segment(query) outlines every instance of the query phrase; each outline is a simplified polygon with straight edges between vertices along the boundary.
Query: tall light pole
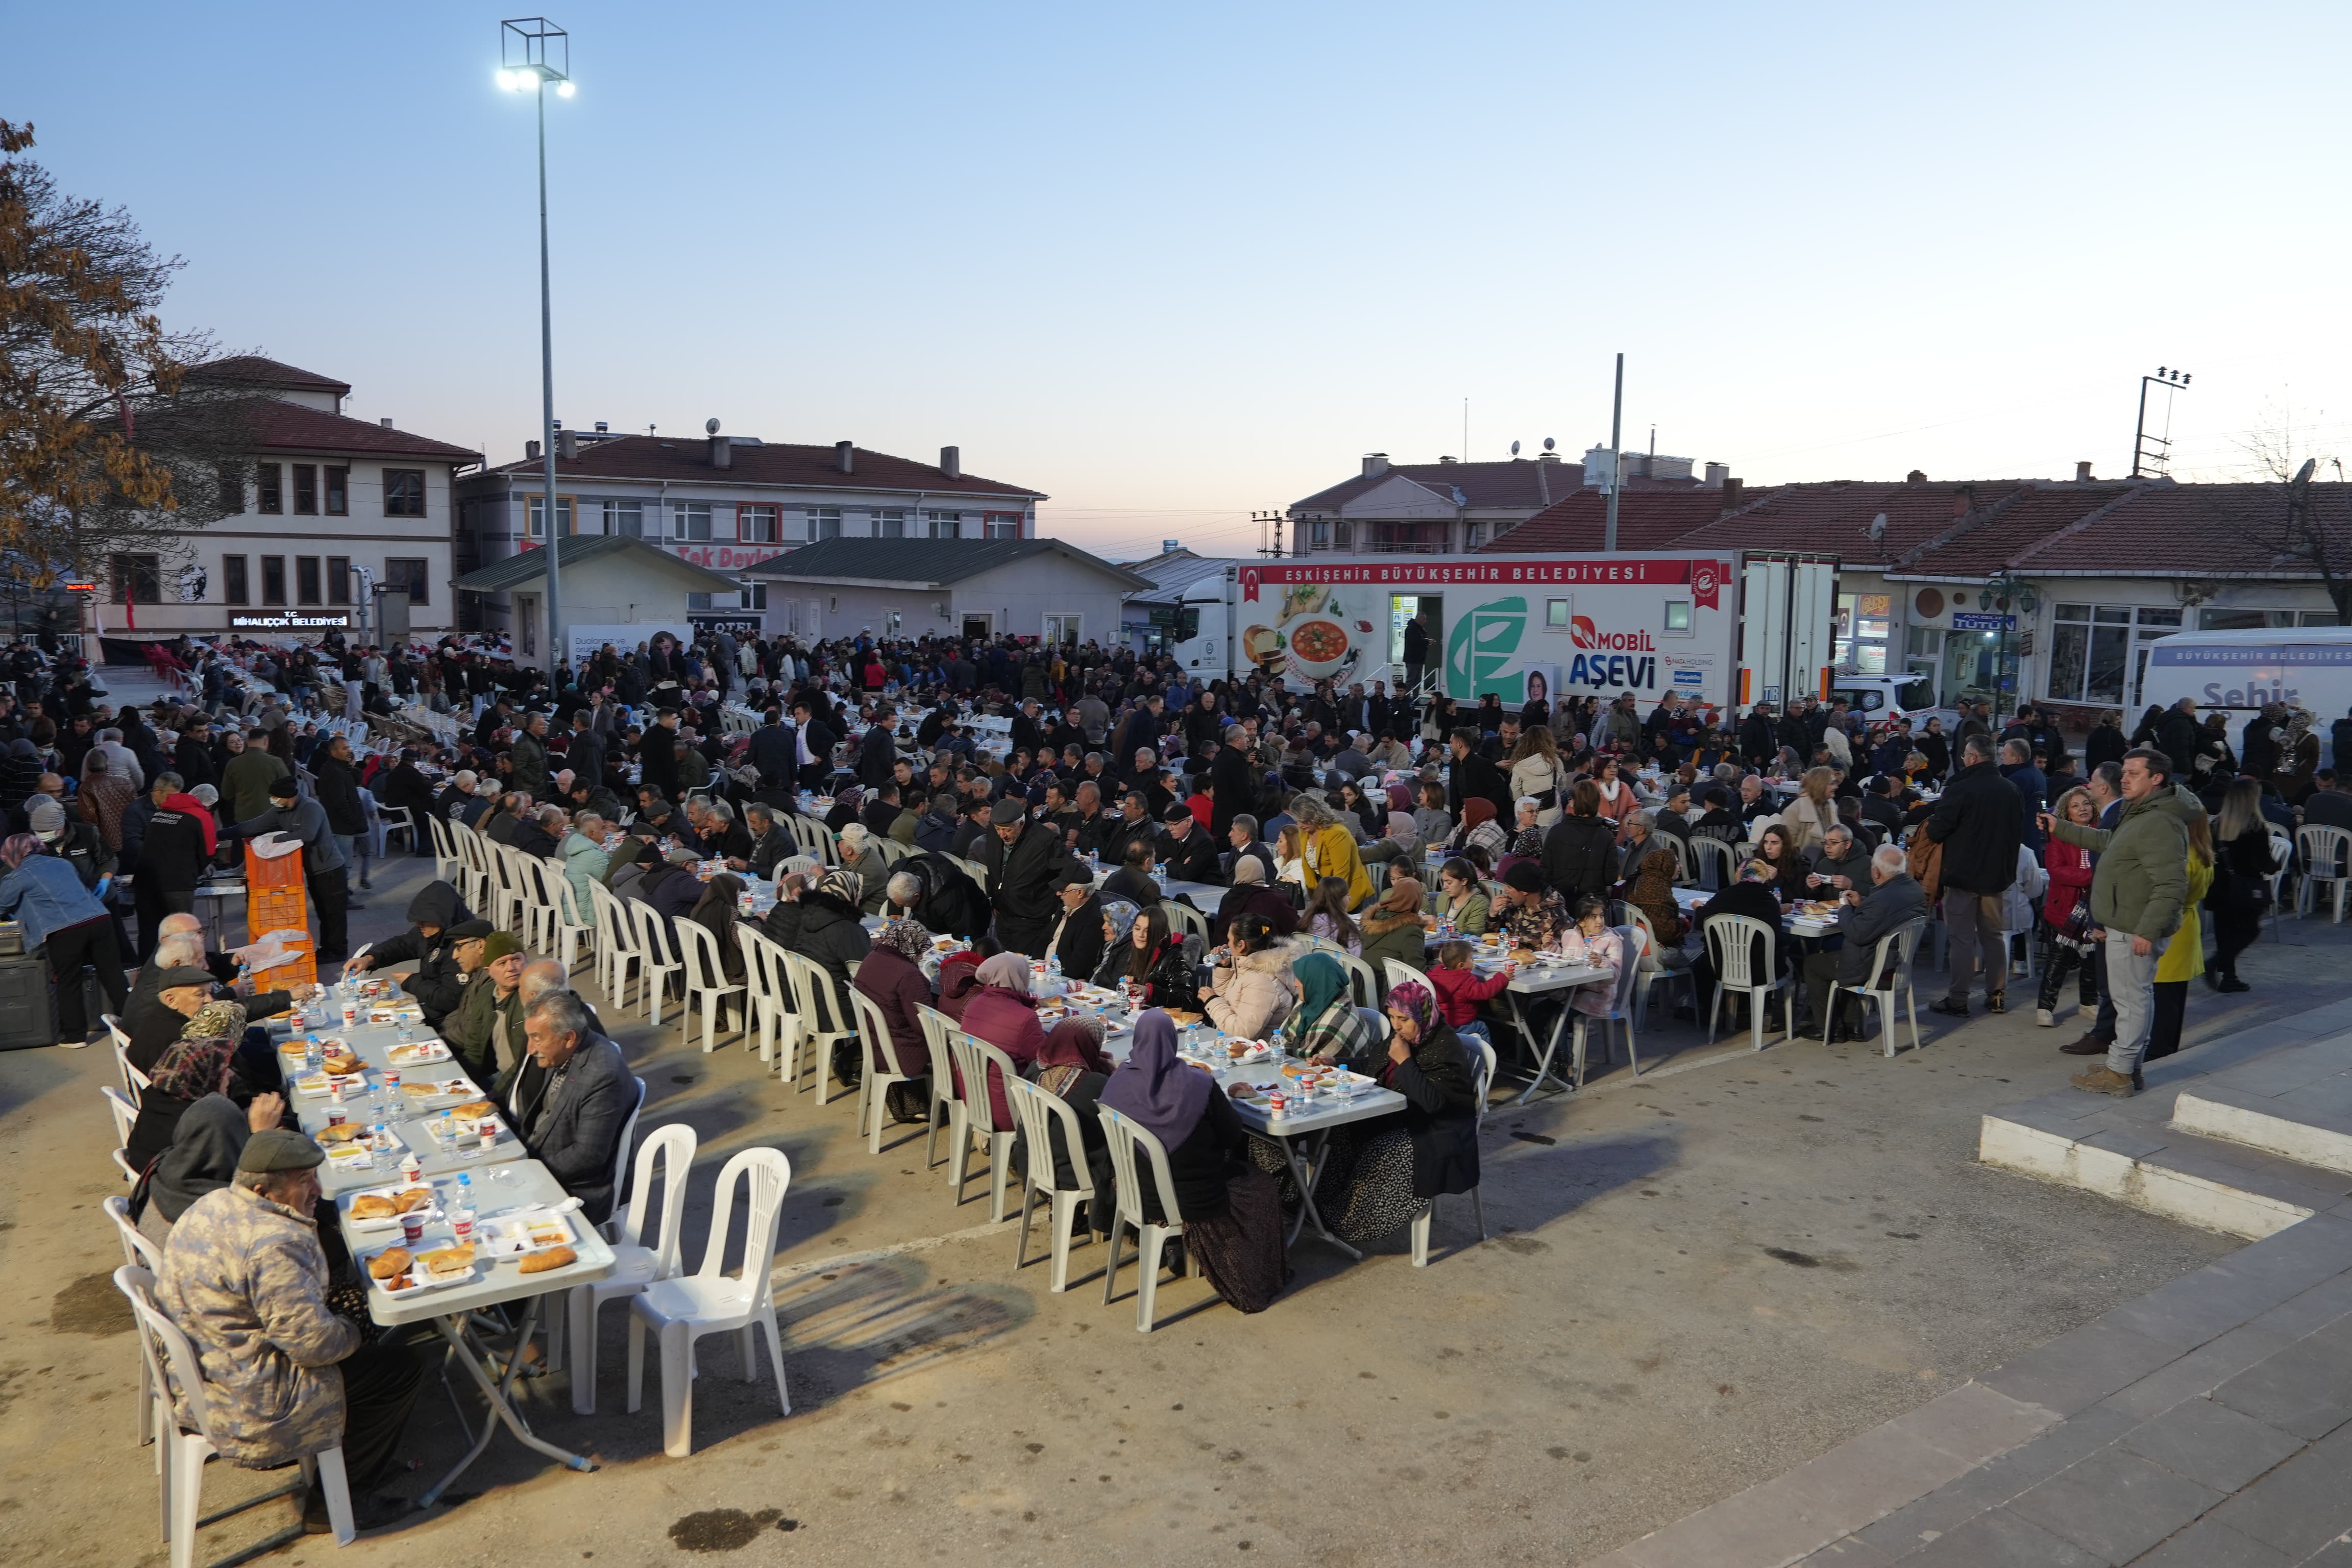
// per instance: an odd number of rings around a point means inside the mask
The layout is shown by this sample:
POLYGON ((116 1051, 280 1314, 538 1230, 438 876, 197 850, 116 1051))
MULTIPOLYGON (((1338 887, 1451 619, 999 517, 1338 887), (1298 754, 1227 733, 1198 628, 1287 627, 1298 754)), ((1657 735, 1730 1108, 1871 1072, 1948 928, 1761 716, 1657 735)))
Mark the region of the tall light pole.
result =
POLYGON ((1622 385, 1624 355, 1622 352, 1616 354, 1611 448, 1610 486, 1607 498, 1604 540, 1604 551, 1613 552, 1617 547, 1618 533, 1619 493, 1622 489, 1622 385))
POLYGON ((501 66, 496 79, 503 89, 533 91, 537 111, 543 413, 542 450, 545 491, 542 502, 546 536, 546 572, 547 667, 551 686, 561 681, 563 630, 561 595, 555 426, 553 411, 549 226, 548 223, 544 102, 547 86, 552 83, 559 97, 571 98, 576 89, 569 73, 568 33, 543 17, 508 19, 501 23, 501 66))

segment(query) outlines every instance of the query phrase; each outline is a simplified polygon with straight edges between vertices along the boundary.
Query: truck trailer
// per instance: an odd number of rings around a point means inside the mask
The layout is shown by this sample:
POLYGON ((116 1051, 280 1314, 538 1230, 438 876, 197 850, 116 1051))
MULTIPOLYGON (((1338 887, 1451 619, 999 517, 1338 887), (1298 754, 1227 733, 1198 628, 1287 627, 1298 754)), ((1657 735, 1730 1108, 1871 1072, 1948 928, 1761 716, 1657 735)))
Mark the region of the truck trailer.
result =
POLYGON ((1510 557, 1504 555, 1322 557, 1238 563, 1197 582, 1186 592, 1172 652, 1181 669, 1196 679, 1244 679, 1254 669, 1295 691, 1382 680, 1391 691, 1432 687, 1438 695, 1473 703, 1489 691, 1511 708, 1538 699, 1632 693, 1647 705, 1672 692, 1717 709, 1826 689, 1837 563, 1833 557, 1658 552, 1510 557), (1418 617, 1427 635, 1424 666, 1408 666, 1409 626, 1418 617))

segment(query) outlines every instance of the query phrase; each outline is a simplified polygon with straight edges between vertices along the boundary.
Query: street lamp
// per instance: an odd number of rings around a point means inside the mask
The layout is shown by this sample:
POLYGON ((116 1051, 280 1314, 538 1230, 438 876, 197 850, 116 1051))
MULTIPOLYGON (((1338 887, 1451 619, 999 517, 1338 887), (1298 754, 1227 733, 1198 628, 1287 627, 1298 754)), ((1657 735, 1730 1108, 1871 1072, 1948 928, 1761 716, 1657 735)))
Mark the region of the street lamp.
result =
POLYGON ((555 430, 552 387, 551 321, 547 201, 544 101, 547 87, 552 83, 559 97, 569 99, 575 89, 569 72, 568 33, 543 17, 509 19, 501 22, 501 65, 496 79, 501 89, 532 92, 537 110, 541 314, 543 415, 542 450, 545 491, 542 501, 546 531, 547 667, 551 686, 560 686, 563 635, 559 573, 560 563, 555 430))

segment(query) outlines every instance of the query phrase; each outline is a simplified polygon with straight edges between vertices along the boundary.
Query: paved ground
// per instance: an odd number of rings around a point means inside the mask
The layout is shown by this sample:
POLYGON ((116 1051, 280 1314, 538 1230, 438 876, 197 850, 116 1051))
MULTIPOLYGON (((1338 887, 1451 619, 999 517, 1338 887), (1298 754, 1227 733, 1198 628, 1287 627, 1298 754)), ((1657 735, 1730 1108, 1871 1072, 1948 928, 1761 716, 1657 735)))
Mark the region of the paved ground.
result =
MULTIPOLYGON (((1416 1272, 1398 1248, 1355 1265, 1307 1247, 1291 1293, 1255 1319, 1213 1304, 1139 1336, 1129 1296, 1106 1309, 1088 1251, 1069 1294, 1051 1296, 1039 1268, 1013 1274, 1010 1234, 987 1227, 983 1198, 954 1207, 913 1144, 872 1158, 850 1134, 848 1104, 787 1091, 739 1048, 683 1053, 673 1019, 619 1031, 653 1092, 646 1125, 685 1119, 703 1135, 698 1180, 751 1141, 784 1148, 795 1167, 779 1267, 794 1415, 778 1416, 772 1383, 736 1384, 731 1344, 707 1342, 693 1458, 661 1456, 656 1391, 641 1415, 622 1414, 624 1311, 605 1313, 600 1414, 572 1417, 562 1376, 533 1390, 532 1417, 554 1440, 594 1452, 605 1468, 591 1477, 555 1471, 501 1438, 458 1489, 473 1495, 337 1555, 337 1563, 667 1563, 703 1550, 762 1563, 810 1552, 897 1563, 993 1548, 1024 1562, 1165 1561, 1227 1551, 1291 1563, 1398 1563, 1472 1544, 1495 1561, 1583 1562, 1784 1471, 2240 1247, 2241 1243, 1976 1164, 1980 1112, 2062 1085, 2071 1067, 2026 1010, 1929 1035, 1927 1050, 1886 1062, 1864 1046, 1706 1052, 1686 1027, 1665 1071, 1490 1119, 1485 1199, 1495 1240, 1472 1247, 1465 1204, 1440 1213, 1441 1258, 1416 1272)), ((123 1564, 162 1560, 148 1460, 132 1447, 133 1345, 104 1278, 121 1258, 97 1205, 116 1190, 97 1092, 111 1064, 97 1050, 0 1055, 0 1523, 17 1563, 123 1564)), ((2191 999, 2200 1037, 2339 997, 2343 931, 2293 924, 2250 963, 2251 996, 2191 999)), ((431 1383, 406 1446, 423 1470, 397 1489, 419 1491, 461 1447, 446 1397, 431 1383)), ((205 1534, 213 1561, 283 1526, 286 1504, 268 1504, 205 1534)), ((410 866, 353 921, 359 938, 388 933, 421 873, 410 866)), ((267 1490, 264 1479, 213 1468, 207 1507, 267 1490)), ((1161 1290, 1163 1315, 1203 1299, 1192 1280, 1161 1290)), ((688 1218, 688 1258, 699 1257, 705 1217, 688 1218)), ((270 1560, 309 1560, 316 1541, 270 1560)))

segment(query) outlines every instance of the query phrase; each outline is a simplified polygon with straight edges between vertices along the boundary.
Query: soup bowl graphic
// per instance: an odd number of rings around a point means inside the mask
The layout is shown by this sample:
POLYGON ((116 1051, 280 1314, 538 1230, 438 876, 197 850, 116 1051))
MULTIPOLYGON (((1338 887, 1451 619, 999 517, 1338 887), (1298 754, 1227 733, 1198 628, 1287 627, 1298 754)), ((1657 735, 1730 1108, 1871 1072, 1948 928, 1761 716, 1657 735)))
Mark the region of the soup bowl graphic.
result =
POLYGON ((1314 615, 1295 619, 1286 628, 1291 659, 1297 673, 1309 679, 1321 679, 1337 671, 1349 658, 1352 639, 1344 623, 1327 616, 1314 615))

